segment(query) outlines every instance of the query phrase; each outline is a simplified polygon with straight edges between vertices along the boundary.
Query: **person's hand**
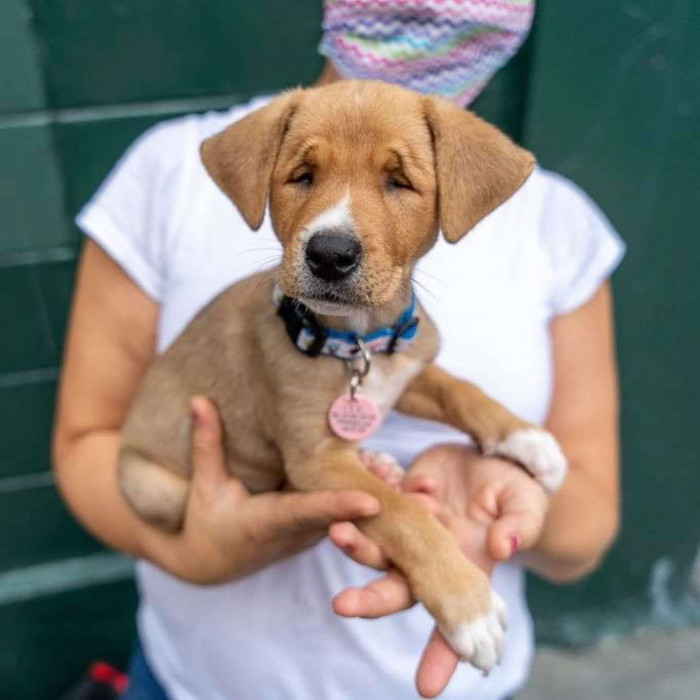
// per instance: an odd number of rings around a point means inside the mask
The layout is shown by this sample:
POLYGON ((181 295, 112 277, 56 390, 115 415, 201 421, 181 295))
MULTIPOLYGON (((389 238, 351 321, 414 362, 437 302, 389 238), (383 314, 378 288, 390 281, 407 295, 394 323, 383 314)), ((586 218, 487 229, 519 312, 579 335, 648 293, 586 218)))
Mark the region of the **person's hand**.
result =
POLYGON ((194 422, 192 460, 193 473, 183 531, 173 536, 173 560, 170 569, 177 575, 193 583, 206 584, 222 583, 257 571, 271 563, 294 554, 312 545, 324 537, 331 523, 375 515, 379 510, 379 503, 373 496, 361 491, 322 491, 310 493, 274 492, 251 495, 240 480, 232 477, 227 470, 218 411, 210 401, 197 396, 191 403, 194 422))
MULTIPOLYGON (((438 517, 454 533, 466 555, 490 574, 497 563, 506 560, 516 552, 533 546, 539 537, 547 511, 548 499, 544 489, 522 469, 508 461, 481 456, 467 447, 446 445, 430 449, 418 457, 410 467, 401 487, 405 493, 420 495, 427 504, 436 502, 440 505, 438 517)), ((336 523, 330 527, 330 537, 334 544, 359 563, 379 569, 388 569, 388 573, 360 589, 348 588, 337 595, 333 602, 335 611, 342 616, 376 618, 397 612, 415 604, 407 582, 403 575, 391 566, 379 547, 351 523, 336 523)), ((444 689, 457 666, 458 658, 439 632, 435 629, 426 647, 417 672, 416 686, 423 697, 434 697, 444 689)))

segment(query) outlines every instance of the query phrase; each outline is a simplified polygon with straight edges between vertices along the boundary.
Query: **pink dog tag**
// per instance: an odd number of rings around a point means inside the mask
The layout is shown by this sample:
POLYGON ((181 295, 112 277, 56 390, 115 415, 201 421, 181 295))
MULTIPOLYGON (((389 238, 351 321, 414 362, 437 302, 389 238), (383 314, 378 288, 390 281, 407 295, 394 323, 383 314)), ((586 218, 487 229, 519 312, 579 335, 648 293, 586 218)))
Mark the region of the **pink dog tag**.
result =
POLYGON ((370 399, 357 393, 354 398, 347 394, 337 398, 330 407, 328 417, 331 430, 340 438, 352 442, 356 442, 364 439, 373 433, 379 426, 381 422, 381 413, 377 405, 370 399))

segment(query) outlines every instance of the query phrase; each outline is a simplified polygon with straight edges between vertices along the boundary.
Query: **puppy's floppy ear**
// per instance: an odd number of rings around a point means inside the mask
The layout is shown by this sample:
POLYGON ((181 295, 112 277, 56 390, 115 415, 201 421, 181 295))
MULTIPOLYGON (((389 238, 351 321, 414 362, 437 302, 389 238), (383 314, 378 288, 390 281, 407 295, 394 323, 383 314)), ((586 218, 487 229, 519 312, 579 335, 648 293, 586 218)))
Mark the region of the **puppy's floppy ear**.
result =
POLYGON ((452 243, 457 242, 482 219, 510 197, 525 181, 534 168, 535 160, 533 155, 515 144, 495 127, 485 122, 473 114, 441 98, 425 97, 426 118, 434 141, 440 224, 446 239, 452 243))
POLYGON ((223 192, 229 196, 251 228, 255 231, 262 225, 270 188, 271 177, 281 143, 289 121, 302 94, 302 90, 294 90, 283 95, 264 107, 250 114, 219 133, 207 139, 201 144, 200 153, 203 164, 209 174, 223 192))

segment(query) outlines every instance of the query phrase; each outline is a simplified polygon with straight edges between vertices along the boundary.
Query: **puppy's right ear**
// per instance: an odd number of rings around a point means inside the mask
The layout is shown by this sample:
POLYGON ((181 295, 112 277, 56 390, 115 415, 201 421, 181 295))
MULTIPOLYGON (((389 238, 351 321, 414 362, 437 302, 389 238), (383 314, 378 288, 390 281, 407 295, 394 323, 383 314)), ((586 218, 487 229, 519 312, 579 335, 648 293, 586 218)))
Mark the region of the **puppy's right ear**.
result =
POLYGON ((425 97, 426 118, 434 141, 440 223, 445 238, 452 243, 457 242, 483 218, 508 199, 527 180, 535 165, 534 155, 515 144, 495 127, 482 120, 475 115, 442 98, 425 97))
POLYGON ((234 203, 247 223, 255 231, 262 225, 269 193, 271 177, 278 153, 286 128, 303 91, 295 90, 283 95, 264 107, 250 114, 218 134, 207 139, 201 144, 200 153, 203 164, 209 174, 219 187, 234 203))

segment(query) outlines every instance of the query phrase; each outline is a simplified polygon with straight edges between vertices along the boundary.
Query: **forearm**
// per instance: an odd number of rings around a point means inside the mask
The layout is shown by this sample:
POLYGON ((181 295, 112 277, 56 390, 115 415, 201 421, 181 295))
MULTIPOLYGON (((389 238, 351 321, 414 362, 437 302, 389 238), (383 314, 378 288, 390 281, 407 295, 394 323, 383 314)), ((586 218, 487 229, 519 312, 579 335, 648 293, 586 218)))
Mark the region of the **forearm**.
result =
POLYGON ((588 303, 571 313, 556 317, 551 324, 554 364, 554 394, 546 427, 557 437, 571 463, 569 473, 561 490, 552 496, 544 531, 535 548, 526 555, 527 565, 543 576, 557 582, 573 581, 592 571, 612 544, 619 528, 619 459, 617 379, 614 343, 611 287, 607 282, 588 303))
MULTIPOLYGON (((149 560, 174 575, 190 582, 219 583, 237 578, 310 544, 326 530, 313 519, 312 504, 288 498, 275 500, 267 494, 251 498, 243 485, 228 474, 216 411, 212 407, 205 424, 196 423, 194 436, 204 436, 209 447, 193 457, 185 528, 176 534, 169 534, 146 523, 129 508, 119 489, 117 465, 121 427, 125 420, 136 393, 154 357, 159 308, 104 251, 88 240, 82 254, 67 340, 55 423, 53 455, 58 484, 65 500, 77 519, 94 535, 111 548, 149 560), (205 491, 214 493, 206 503, 201 494, 205 491), (293 527, 309 518, 308 528, 293 527)), ((336 507, 343 520, 349 508, 336 507)))
POLYGON ((134 556, 147 559, 182 580, 196 584, 219 584, 247 576, 309 547, 323 537, 331 523, 375 515, 380 504, 364 492, 268 493, 251 496, 240 481, 228 475, 221 438, 221 428, 213 405, 200 397, 193 435, 192 470, 184 528, 178 533, 170 534, 142 521, 125 503, 118 484, 117 463, 120 435, 116 430, 94 430, 70 439, 58 429, 54 457, 60 490, 77 519, 95 536, 109 546, 134 556))
POLYGON ((120 493, 117 478, 117 457, 119 446, 119 432, 112 430, 95 430, 73 440, 59 450, 55 457, 58 486, 67 504, 74 515, 95 537, 111 548, 135 557, 148 559, 179 577, 187 576, 182 562, 178 561, 175 537, 159 531, 145 523, 130 509, 120 493))
POLYGON ((586 575, 596 568, 616 537, 619 524, 618 506, 614 498, 603 490, 584 470, 578 469, 574 463, 561 490, 551 496, 549 509, 543 530, 535 546, 522 554, 521 560, 532 570, 548 580, 559 583, 572 582, 586 575))

